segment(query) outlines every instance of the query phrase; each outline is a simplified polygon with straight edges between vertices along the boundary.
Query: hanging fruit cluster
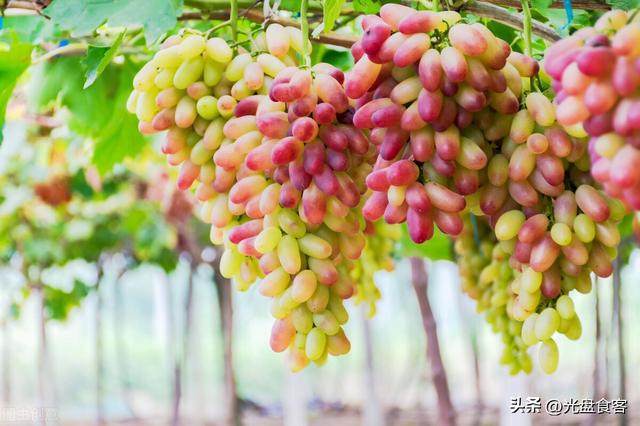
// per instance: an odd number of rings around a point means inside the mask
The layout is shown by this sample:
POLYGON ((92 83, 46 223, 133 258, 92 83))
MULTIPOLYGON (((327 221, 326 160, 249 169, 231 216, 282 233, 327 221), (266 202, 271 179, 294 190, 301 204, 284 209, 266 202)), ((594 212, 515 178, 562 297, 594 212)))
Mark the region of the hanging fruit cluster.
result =
POLYGON ((640 211, 640 98, 637 91, 640 86, 640 20, 621 10, 613 10, 602 15, 593 27, 584 28, 551 46, 546 52, 544 68, 547 73, 554 79, 553 86, 556 93, 555 100, 557 107, 558 121, 564 125, 581 125, 590 137, 589 147, 592 163, 592 176, 602 184, 609 195, 621 199, 631 209, 640 211))
POLYGON ((288 349, 292 370, 299 370, 312 361, 323 363, 328 354, 339 355, 349 352, 350 344, 342 329, 349 317, 342 302, 356 294, 357 300, 373 303, 380 295, 371 279, 374 271, 389 266, 389 249, 374 254, 375 246, 384 246, 371 231, 389 226, 364 222, 361 212, 361 197, 366 191, 365 179, 371 170, 376 152, 365 134, 351 125, 352 112, 343 87, 344 73, 329 64, 317 64, 312 68, 298 67, 300 54, 304 52, 302 33, 296 29, 273 24, 254 39, 252 52, 238 47, 237 52, 222 38, 191 34, 170 37, 155 56, 136 76, 128 108, 137 114, 142 133, 167 132, 162 149, 171 165, 181 166, 177 186, 185 191, 195 185, 195 195, 200 202, 199 217, 211 226, 211 242, 225 247, 220 264, 221 274, 232 279, 240 290, 246 290, 259 279, 259 293, 273 299, 271 313, 276 318, 271 335, 271 348, 278 353, 288 349), (368 261, 365 267, 354 262, 364 253, 368 261))
POLYGON ((480 23, 466 24, 456 12, 418 11, 401 5, 389 4, 382 6, 379 16, 367 16, 362 20, 363 34, 352 50, 356 63, 346 79, 346 94, 356 99, 355 127, 370 129, 371 142, 379 147, 379 156, 366 182, 372 192, 362 212, 369 221, 383 217, 387 223, 407 222, 410 236, 417 244, 432 238, 434 223, 445 233, 455 237, 464 291, 478 301, 478 309, 487 312, 487 319, 502 336, 506 347, 501 361, 509 365, 512 373, 530 372, 533 366, 526 349, 541 341, 538 357, 543 370, 549 374, 557 368, 558 352, 553 336, 556 331, 577 339, 582 331, 569 294, 574 290, 584 293, 591 290, 590 272, 603 277, 610 275, 620 237, 616 226, 624 214, 624 207, 597 190, 591 177, 587 142, 580 128, 557 120, 554 104, 532 84, 539 69, 537 60, 512 50, 480 23), (471 222, 476 223, 476 236, 472 237, 471 222))

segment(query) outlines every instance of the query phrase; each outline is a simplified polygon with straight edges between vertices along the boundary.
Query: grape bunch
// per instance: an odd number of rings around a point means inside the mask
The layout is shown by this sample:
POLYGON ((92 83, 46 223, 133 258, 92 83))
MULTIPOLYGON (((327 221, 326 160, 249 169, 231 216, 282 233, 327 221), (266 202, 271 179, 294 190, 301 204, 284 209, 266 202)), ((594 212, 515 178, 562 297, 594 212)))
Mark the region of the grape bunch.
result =
POLYGON ((357 301, 375 302, 379 294, 373 282, 373 268, 388 266, 388 251, 373 254, 366 244, 385 246, 372 231, 387 228, 363 221, 361 196, 366 190, 365 178, 371 170, 376 153, 367 136, 351 124, 353 113, 343 87, 344 74, 333 66, 321 63, 312 68, 298 67, 298 53, 303 52, 300 30, 272 24, 253 41, 253 53, 239 48, 237 54, 221 37, 207 38, 197 34, 170 37, 153 59, 136 76, 128 108, 138 114, 141 132, 168 131, 162 148, 171 165, 181 165, 177 186, 185 190, 194 186, 201 220, 211 225, 210 241, 225 248, 219 263, 222 275, 232 279, 239 290, 246 290, 256 282, 260 293, 273 299, 271 312, 275 319, 269 345, 277 352, 288 350, 292 370, 299 371, 311 361, 321 365, 329 355, 340 355, 349 351, 350 344, 342 329, 349 317, 342 301, 356 294, 357 301), (367 263, 355 264, 364 251, 367 263))
POLYGON ((380 297, 380 292, 375 283, 374 275, 378 271, 393 271, 395 266, 392 257, 395 243, 401 239, 401 230, 398 225, 390 225, 383 222, 385 221, 378 221, 374 223, 368 221, 365 228, 366 244, 358 262, 352 262, 351 276, 355 281, 357 287, 354 298, 355 303, 368 303, 368 316, 371 317, 375 315, 376 309, 376 302, 380 297))
POLYGON ((374 171, 366 180, 372 192, 362 212, 369 221, 384 217, 387 223, 407 222, 411 239, 419 244, 432 237, 434 222, 445 233, 454 236, 462 232, 463 224, 460 214, 466 206, 465 197, 476 192, 485 178, 485 169, 491 155, 491 143, 506 136, 513 116, 519 110, 519 98, 523 89, 523 77, 530 77, 537 72, 538 66, 535 60, 511 50, 508 44, 496 37, 480 23, 465 24, 457 12, 416 11, 403 5, 387 4, 380 9, 380 16, 366 16, 362 22, 364 33, 352 50, 356 63, 347 77, 345 88, 348 96, 356 100, 356 111, 352 121, 356 127, 371 129, 371 141, 379 147, 379 155, 374 171))
POLYGON ((255 110, 246 111, 236 108, 236 116, 227 122, 223 131, 230 142, 225 153, 245 153, 245 155, 223 155, 221 149, 214 157, 215 166, 234 172, 236 178, 230 184, 227 204, 239 206, 223 222, 213 223, 212 234, 220 234, 227 247, 221 263, 221 271, 237 281, 249 284, 253 280, 243 277, 242 262, 257 262, 264 276, 259 288, 260 293, 274 298, 272 313, 277 319, 272 332, 271 347, 278 352, 288 348, 293 370, 303 368, 311 360, 321 364, 328 354, 339 355, 348 351, 349 343, 341 327, 349 318, 341 300, 351 297, 356 289, 355 281, 351 276, 352 262, 360 258, 366 243, 364 231, 366 225, 361 215, 361 196, 366 190, 365 179, 375 158, 375 151, 364 134, 350 125, 349 104, 342 85, 343 73, 328 64, 317 64, 312 70, 289 67, 278 73, 267 96, 262 97, 255 110), (240 148, 248 137, 258 137, 259 143, 252 143, 248 149, 240 148), (247 215, 248 221, 234 224, 231 218, 239 214, 247 215))
POLYGON ((553 79, 553 86, 556 92, 557 116, 560 123, 567 126, 582 126, 590 136, 589 149, 592 161, 592 175, 604 188, 609 195, 620 199, 631 209, 640 211, 640 98, 637 91, 640 86, 640 20, 621 10, 612 10, 602 15, 593 27, 584 28, 551 46, 546 53, 544 68, 553 79))
POLYGON ((531 358, 527 352, 527 347, 520 337, 522 326, 522 322, 515 319, 509 314, 514 295, 511 289, 511 284, 514 278, 514 273, 509 261, 509 252, 508 243, 497 241, 493 231, 486 217, 463 214, 464 227, 462 232, 457 238, 454 246, 461 280, 462 290, 471 298, 476 301, 476 308, 478 312, 484 312, 486 321, 490 324, 494 332, 500 334, 504 347, 499 363, 509 366, 510 374, 516 374, 521 371, 528 373, 532 371, 533 366, 531 358))
MULTIPOLYGON (((506 304, 506 316, 521 323, 521 339, 517 341, 518 351, 541 342, 538 352, 539 364, 547 374, 556 370, 558 362, 558 348, 552 337, 557 331, 572 339, 580 338, 581 325, 573 307, 570 292, 588 293, 591 289, 590 272, 602 277, 610 276, 620 237, 616 226, 624 214, 624 206, 595 188, 588 172, 590 165, 587 143, 578 129, 562 126, 556 122, 556 113, 550 101, 539 92, 531 92, 524 99, 525 108, 519 111, 513 119, 508 137, 503 140, 500 151, 491 158, 488 168, 488 184, 479 193, 478 200, 469 200, 472 212, 489 216, 497 240, 501 242, 501 250, 508 255, 508 265, 515 272, 509 287, 509 300, 506 304)), ((492 281, 499 278, 500 271, 485 267, 483 278, 492 281)), ((506 359, 518 359, 520 353, 505 354, 506 359)), ((526 372, 529 364, 524 362, 519 367, 526 372)), ((512 372, 518 370, 512 363, 512 372)))

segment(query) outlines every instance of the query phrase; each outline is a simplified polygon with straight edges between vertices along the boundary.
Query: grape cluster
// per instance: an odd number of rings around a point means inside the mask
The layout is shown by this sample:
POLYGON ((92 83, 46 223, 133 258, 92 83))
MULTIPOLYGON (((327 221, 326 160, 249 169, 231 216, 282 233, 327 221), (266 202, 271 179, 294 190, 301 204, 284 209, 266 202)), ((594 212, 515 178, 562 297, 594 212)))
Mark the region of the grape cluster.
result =
POLYGON ((380 297, 380 292, 375 283, 374 274, 378 271, 392 271, 395 266, 392 257, 395 243, 401 239, 401 230, 398 225, 389 225, 382 221, 376 222, 367 222, 365 227, 366 243, 358 262, 352 262, 351 277, 355 280, 357 287, 354 298, 355 303, 368 303, 368 316, 371 317, 376 313, 376 302, 380 297))
POLYGON ((143 67, 134 80, 134 91, 129 100, 129 110, 137 113, 143 134, 168 130, 162 149, 171 165, 179 165, 178 187, 185 190, 195 186, 195 194, 200 204, 198 216, 211 226, 210 240, 225 247, 220 262, 221 275, 232 279, 239 290, 246 290, 259 279, 258 292, 273 299, 271 313, 276 319, 272 329, 270 344, 274 351, 281 352, 288 349, 291 368, 296 372, 312 361, 322 365, 328 354, 339 355, 349 352, 350 344, 341 327, 349 318, 342 301, 356 294, 356 300, 374 303, 379 294, 373 282, 373 268, 388 267, 389 250, 373 254, 375 246, 386 247, 373 230, 394 234, 384 226, 362 220, 362 195, 366 190, 365 178, 371 170, 376 151, 365 134, 351 125, 353 113, 343 87, 344 73, 329 64, 316 64, 312 69, 296 66, 303 46, 300 30, 272 24, 254 40, 252 53, 239 47, 237 53, 220 37, 209 38, 193 33, 170 37, 151 61, 143 67), (367 262, 355 263, 364 252, 367 262))
POLYGON ((238 206, 226 216, 226 220, 213 222, 214 242, 225 243, 226 250, 221 263, 222 273, 243 284, 249 284, 256 278, 243 276, 243 266, 256 262, 264 277, 258 289, 262 294, 274 298, 272 313, 277 319, 272 331, 271 346, 276 352, 289 348, 293 370, 301 369, 310 360, 322 363, 327 354, 339 355, 348 350, 349 344, 341 328, 348 318, 341 300, 351 297, 357 288, 350 274, 350 263, 360 257, 366 243, 363 221, 358 207, 366 188, 364 177, 370 172, 375 153, 364 134, 350 125, 349 104, 342 85, 343 73, 328 64, 318 64, 312 70, 286 67, 275 77, 268 96, 261 96, 255 109, 245 110, 238 105, 235 116, 225 124, 224 133, 230 142, 214 155, 215 165, 235 174, 229 185, 227 206, 238 206), (247 148, 240 148, 248 138, 255 139, 247 148), (233 221, 239 215, 246 215, 248 220, 233 221))
POLYGON ((575 312, 570 294, 573 289, 583 294, 591 291, 591 272, 603 278, 612 274, 612 261, 617 254, 616 247, 620 240, 617 225, 624 212, 623 206, 587 184, 582 184, 574 191, 565 191, 553 201, 553 207, 549 212, 527 215, 521 210, 511 210, 501 215, 495 226, 495 236, 505 244, 506 251, 511 255, 510 261, 516 272, 511 287, 514 296, 508 310, 510 317, 522 322, 522 340, 528 347, 542 341, 539 351, 539 362, 545 372, 551 373, 556 369, 558 360, 557 346, 551 337, 558 331, 571 339, 580 338, 581 324, 575 312))
MULTIPOLYGON (((497 240, 501 242, 501 250, 508 255, 508 265, 515 272, 509 286, 508 301, 505 306, 507 317, 520 323, 521 335, 509 353, 504 354, 505 359, 520 361, 519 368, 511 362, 511 371, 530 370, 529 363, 520 359, 522 350, 541 342, 538 352, 538 361, 543 370, 550 375, 558 366, 558 348, 552 337, 557 331, 572 339, 580 338, 581 326, 569 294, 574 290, 585 294, 591 290, 590 272, 602 277, 610 276, 620 237, 616 226, 624 214, 624 206, 593 187, 588 171, 590 165, 586 142, 576 129, 563 127, 556 122, 555 110, 549 100, 538 92, 532 92, 526 96, 523 109, 513 118, 509 135, 502 143, 500 152, 491 158, 488 168, 488 183, 479 193, 478 199, 470 202, 472 211, 489 216, 497 240)), ((483 273, 498 278, 499 272, 486 268, 483 273)))
POLYGON ((456 240, 455 245, 458 266, 461 278, 461 285, 464 292, 476 301, 477 312, 484 312, 486 321, 490 324, 494 332, 500 334, 504 347, 500 360, 502 364, 509 366, 510 374, 516 374, 521 371, 528 373, 532 371, 533 366, 531 358, 527 352, 527 346, 520 337, 522 326, 522 322, 515 319, 509 314, 514 296, 511 286, 514 276, 514 272, 509 260, 509 243, 497 241, 490 225, 486 218, 465 214, 463 218, 464 224, 463 230, 456 240))
POLYGON ((376 220, 382 216, 387 223, 407 222, 412 241, 420 243, 432 238, 434 222, 444 233, 455 236, 461 232, 463 225, 460 214, 466 206, 465 197, 476 192, 485 178, 485 169, 491 154, 491 144, 507 135, 513 116, 519 109, 519 99, 523 89, 523 77, 533 76, 539 67, 535 60, 511 50, 508 44, 496 37, 480 23, 470 24, 459 22, 461 18, 457 12, 416 11, 403 5, 387 4, 380 9, 380 16, 366 16, 362 22, 364 33, 352 50, 356 63, 348 75, 345 87, 347 95, 356 100, 357 108, 353 120, 355 127, 371 129, 371 142, 379 146, 379 157, 373 173, 367 177, 367 184, 374 192, 365 205, 363 213, 368 220, 376 220))
POLYGON ((594 27, 584 28, 551 46, 546 53, 544 68, 554 80, 553 85, 556 92, 556 100, 558 121, 564 125, 582 126, 591 138, 589 146, 592 162, 592 176, 602 184, 609 195, 619 198, 631 209, 640 211, 640 100, 637 91, 640 86, 640 20, 621 10, 613 10, 601 15, 594 27))

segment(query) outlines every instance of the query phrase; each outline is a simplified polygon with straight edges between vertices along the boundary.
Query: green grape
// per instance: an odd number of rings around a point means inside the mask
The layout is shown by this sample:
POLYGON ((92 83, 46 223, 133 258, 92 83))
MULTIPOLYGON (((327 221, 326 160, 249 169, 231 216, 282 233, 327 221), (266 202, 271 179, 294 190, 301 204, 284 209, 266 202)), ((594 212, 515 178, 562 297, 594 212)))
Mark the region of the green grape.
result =
POLYGON ((543 341, 540 345, 538 352, 538 360, 543 371, 547 374, 552 374, 557 369, 558 365, 559 356, 558 349, 556 342, 552 339, 548 339, 543 341))
POLYGON ((545 341, 551 337, 558 329, 560 321, 560 317, 555 309, 551 308, 545 308, 540 314, 536 320, 535 325, 535 335, 538 340, 545 341))
POLYGON ((535 329, 536 321, 540 314, 533 313, 524 321, 521 332, 521 336, 524 343, 528 346, 532 346, 536 344, 539 340, 536 336, 535 329))
POLYGON ((561 318, 567 320, 573 318, 575 315, 575 309, 574 304, 571 298, 567 295, 562 295, 557 299, 556 304, 556 309, 561 318))

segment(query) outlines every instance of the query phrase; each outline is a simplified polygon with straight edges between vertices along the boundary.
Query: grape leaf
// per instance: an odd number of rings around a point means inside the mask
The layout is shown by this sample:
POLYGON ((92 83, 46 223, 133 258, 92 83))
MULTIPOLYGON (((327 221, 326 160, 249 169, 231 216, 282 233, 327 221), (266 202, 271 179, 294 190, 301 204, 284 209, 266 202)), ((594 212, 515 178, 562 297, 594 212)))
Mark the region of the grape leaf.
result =
POLYGON ((403 257, 417 256, 424 257, 434 260, 452 260, 451 239, 436 227, 435 227, 433 237, 428 241, 421 244, 417 244, 412 241, 409 236, 406 224, 402 225, 403 233, 397 252, 397 254, 403 257))
POLYGON ((607 0, 607 3, 612 6, 612 8, 616 9, 620 9, 628 11, 639 6, 640 6, 640 0, 607 0))
POLYGON ((552 4, 552 0, 532 0, 531 3, 531 7, 538 10, 544 10, 548 9, 551 5, 552 4))
POLYGON ((33 16, 9 16, 4 18, 4 29, 7 30, 11 29, 14 30, 19 39, 25 42, 36 44, 54 36, 54 31, 53 26, 50 21, 39 15, 33 16))
POLYGON ((345 1, 346 0, 325 0, 322 2, 323 8, 323 31, 328 32, 332 30, 334 26, 335 22, 340 15, 342 7, 345 1))
POLYGON ((146 139, 138 132, 136 117, 126 111, 126 100, 131 90, 133 77, 138 67, 128 61, 123 64, 110 64, 104 71, 101 78, 85 90, 81 89, 85 80, 79 57, 65 57, 35 69, 32 87, 33 95, 29 97, 34 104, 32 108, 45 111, 54 103, 67 108, 71 113, 69 117, 69 126, 73 131, 94 141, 93 161, 101 175, 109 171, 125 158, 138 155, 146 145, 146 139))
POLYGON ((328 49, 323 52, 321 62, 329 63, 339 68, 344 71, 350 70, 353 66, 353 57, 349 51, 340 51, 332 49, 328 49))
POLYGON ((363 13, 368 14, 374 14, 378 13, 382 5, 380 1, 374 0, 354 0, 353 5, 354 11, 363 13))
POLYGON ((83 88, 85 89, 92 85, 95 81, 102 73, 107 66, 111 61, 117 52, 123 40, 126 31, 123 31, 115 41, 111 47, 94 46, 90 45, 83 63, 87 70, 85 75, 86 79, 83 88))
POLYGON ((109 1, 99 0, 54 0, 44 11, 46 15, 50 17, 54 23, 69 31, 75 36, 81 36, 90 34, 99 26, 106 22, 112 26, 143 26, 147 43, 150 44, 166 32, 174 28, 177 22, 177 17, 182 10, 183 0, 113 0, 109 1))
POLYGON ((2 30, 0 33, 0 143, 2 143, 3 135, 2 131, 4 124, 6 109, 18 79, 31 63, 31 54, 33 47, 31 44, 20 41, 14 31, 2 30))

